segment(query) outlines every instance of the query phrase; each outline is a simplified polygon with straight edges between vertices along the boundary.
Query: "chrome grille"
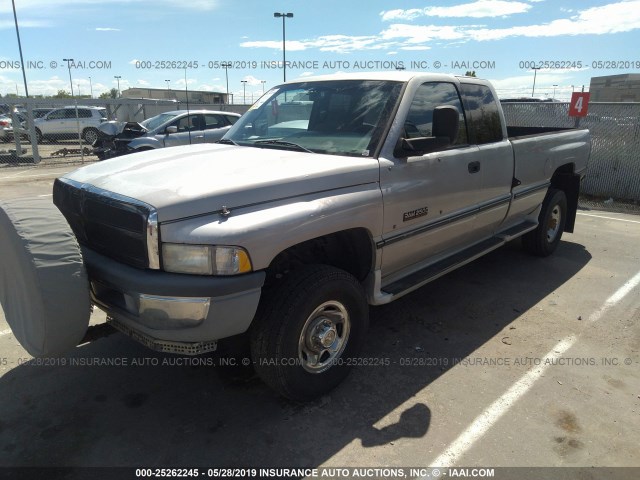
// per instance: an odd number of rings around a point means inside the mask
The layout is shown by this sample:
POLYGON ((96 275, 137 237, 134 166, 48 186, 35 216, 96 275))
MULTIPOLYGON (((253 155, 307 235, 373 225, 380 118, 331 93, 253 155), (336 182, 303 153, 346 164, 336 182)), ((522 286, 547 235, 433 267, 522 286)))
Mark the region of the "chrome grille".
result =
POLYGON ((147 220, 152 210, 150 206, 88 185, 79 184, 66 179, 57 179, 54 184, 53 195, 54 203, 67 219, 79 243, 99 253, 129 265, 140 268, 149 268, 149 259, 147 248, 147 234, 146 230, 147 220))

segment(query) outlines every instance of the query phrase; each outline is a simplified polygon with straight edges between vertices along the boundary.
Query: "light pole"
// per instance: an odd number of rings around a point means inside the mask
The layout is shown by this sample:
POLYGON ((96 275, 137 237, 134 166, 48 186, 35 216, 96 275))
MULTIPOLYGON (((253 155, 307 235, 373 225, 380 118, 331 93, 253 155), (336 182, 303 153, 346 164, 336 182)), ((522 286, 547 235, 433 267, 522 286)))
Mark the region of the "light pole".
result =
POLYGON ((13 11, 16 31, 18 45, 21 65, 23 77, 25 92, 25 97, 29 99, 25 69, 25 63, 24 63, 20 37, 19 32, 17 17, 15 5, 15 0, 12 0, 13 11))
POLYGON ((265 85, 266 81, 264 80, 261 81, 262 85, 262 92, 264 95, 265 89, 265 85))
POLYGON ((167 90, 170 90, 170 79, 165 79, 165 81, 167 85, 167 90))
POLYGON ((226 101, 225 103, 229 104, 229 95, 228 76, 228 70, 232 65, 232 64, 228 62, 224 62, 220 65, 225 69, 226 85, 226 101))
POLYGON ((74 60, 70 58, 69 59, 65 58, 63 61, 67 62, 68 71, 71 90, 71 94, 74 101, 76 117, 77 129, 79 143, 81 154, 81 160, 83 163, 84 159, 83 150, 81 146, 81 136, 79 119, 77 99, 74 94, 70 66, 74 60))
POLYGON ((553 86, 553 97, 552 97, 555 101, 555 95, 556 89, 558 86, 559 85, 555 84, 553 86))
POLYGON ((88 79, 89 77, 90 87, 90 94, 91 98, 93 98, 92 81, 92 79, 89 75, 88 79))
POLYGON ((283 46, 283 79, 286 83, 286 55, 285 32, 285 18, 293 18, 293 13, 284 13, 274 12, 274 18, 282 18, 283 46))
POLYGON ((246 105, 246 88, 247 80, 241 80, 241 83, 243 83, 243 104, 246 105))
POLYGON ((120 76, 114 76, 114 77, 117 81, 117 87, 118 97, 120 97, 120 89, 119 82, 122 77, 120 76))
POLYGON ((535 87, 537 72, 540 68, 541 67, 533 67, 534 73, 534 77, 532 93, 532 98, 534 97, 535 87))

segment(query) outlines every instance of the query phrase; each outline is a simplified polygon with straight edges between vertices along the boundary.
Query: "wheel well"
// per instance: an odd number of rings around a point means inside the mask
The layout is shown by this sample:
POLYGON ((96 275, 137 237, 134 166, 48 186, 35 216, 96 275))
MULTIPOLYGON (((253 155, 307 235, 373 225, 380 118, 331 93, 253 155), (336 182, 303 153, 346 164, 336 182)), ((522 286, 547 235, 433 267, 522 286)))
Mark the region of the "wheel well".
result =
POLYGON ((581 177, 575 173, 575 165, 572 163, 568 163, 557 168, 551 179, 551 187, 564 191, 567 199, 567 217, 564 229, 564 232, 573 233, 577 211, 581 177))
POLYGON ((330 265, 348 272, 360 281, 365 279, 372 267, 374 260, 374 249, 371 236, 365 228, 356 228, 338 232, 309 240, 290 247, 277 255, 267 269, 267 284, 280 278, 290 271, 301 265, 316 264, 330 265))

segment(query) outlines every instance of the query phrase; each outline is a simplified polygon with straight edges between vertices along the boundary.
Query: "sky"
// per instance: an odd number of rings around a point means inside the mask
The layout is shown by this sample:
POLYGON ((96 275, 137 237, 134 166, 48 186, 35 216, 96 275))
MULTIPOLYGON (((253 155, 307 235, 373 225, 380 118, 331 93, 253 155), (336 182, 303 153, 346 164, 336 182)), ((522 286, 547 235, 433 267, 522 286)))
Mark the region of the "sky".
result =
MULTIPOLYGON (((69 72, 65 58, 74 59, 70 72, 75 93, 98 95, 113 88, 143 87, 219 91, 230 91, 236 103, 256 101, 263 91, 283 82, 282 18, 274 18, 274 12, 291 12, 294 17, 285 19, 286 39, 287 80, 327 73, 403 69, 458 74, 474 70, 477 76, 491 80, 501 98, 531 96, 568 100, 572 91, 588 90, 591 77, 640 72, 640 0, 414 0, 401 2, 388 0, 241 0, 15 0, 29 93, 51 95, 61 89, 70 90, 69 72), (226 70, 219 64, 230 61, 231 67, 226 70)), ((11 0, 0 0, 0 94, 25 93, 11 0)))

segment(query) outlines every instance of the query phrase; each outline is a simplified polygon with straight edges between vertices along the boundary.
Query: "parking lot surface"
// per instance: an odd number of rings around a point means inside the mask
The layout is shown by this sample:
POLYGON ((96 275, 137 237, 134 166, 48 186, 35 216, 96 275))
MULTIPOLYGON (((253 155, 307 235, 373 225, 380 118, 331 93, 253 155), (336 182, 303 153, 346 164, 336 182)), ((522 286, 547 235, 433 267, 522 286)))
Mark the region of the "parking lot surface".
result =
MULTIPOLYGON (((360 363, 339 389, 311 404, 296 404, 280 398, 255 378, 233 378, 206 360, 154 353, 119 333, 78 347, 66 357, 31 363, 0 313, 0 466, 253 466, 257 467, 378 466, 556 466, 640 466, 640 216, 580 210, 574 234, 565 234, 555 255, 542 260, 525 254, 516 241, 389 305, 371 309, 371 325, 360 363)), ((0 170, 0 199, 21 196, 50 196, 53 179, 72 167, 10 168, 0 170)), ((96 314, 94 323, 105 317, 96 314)))

